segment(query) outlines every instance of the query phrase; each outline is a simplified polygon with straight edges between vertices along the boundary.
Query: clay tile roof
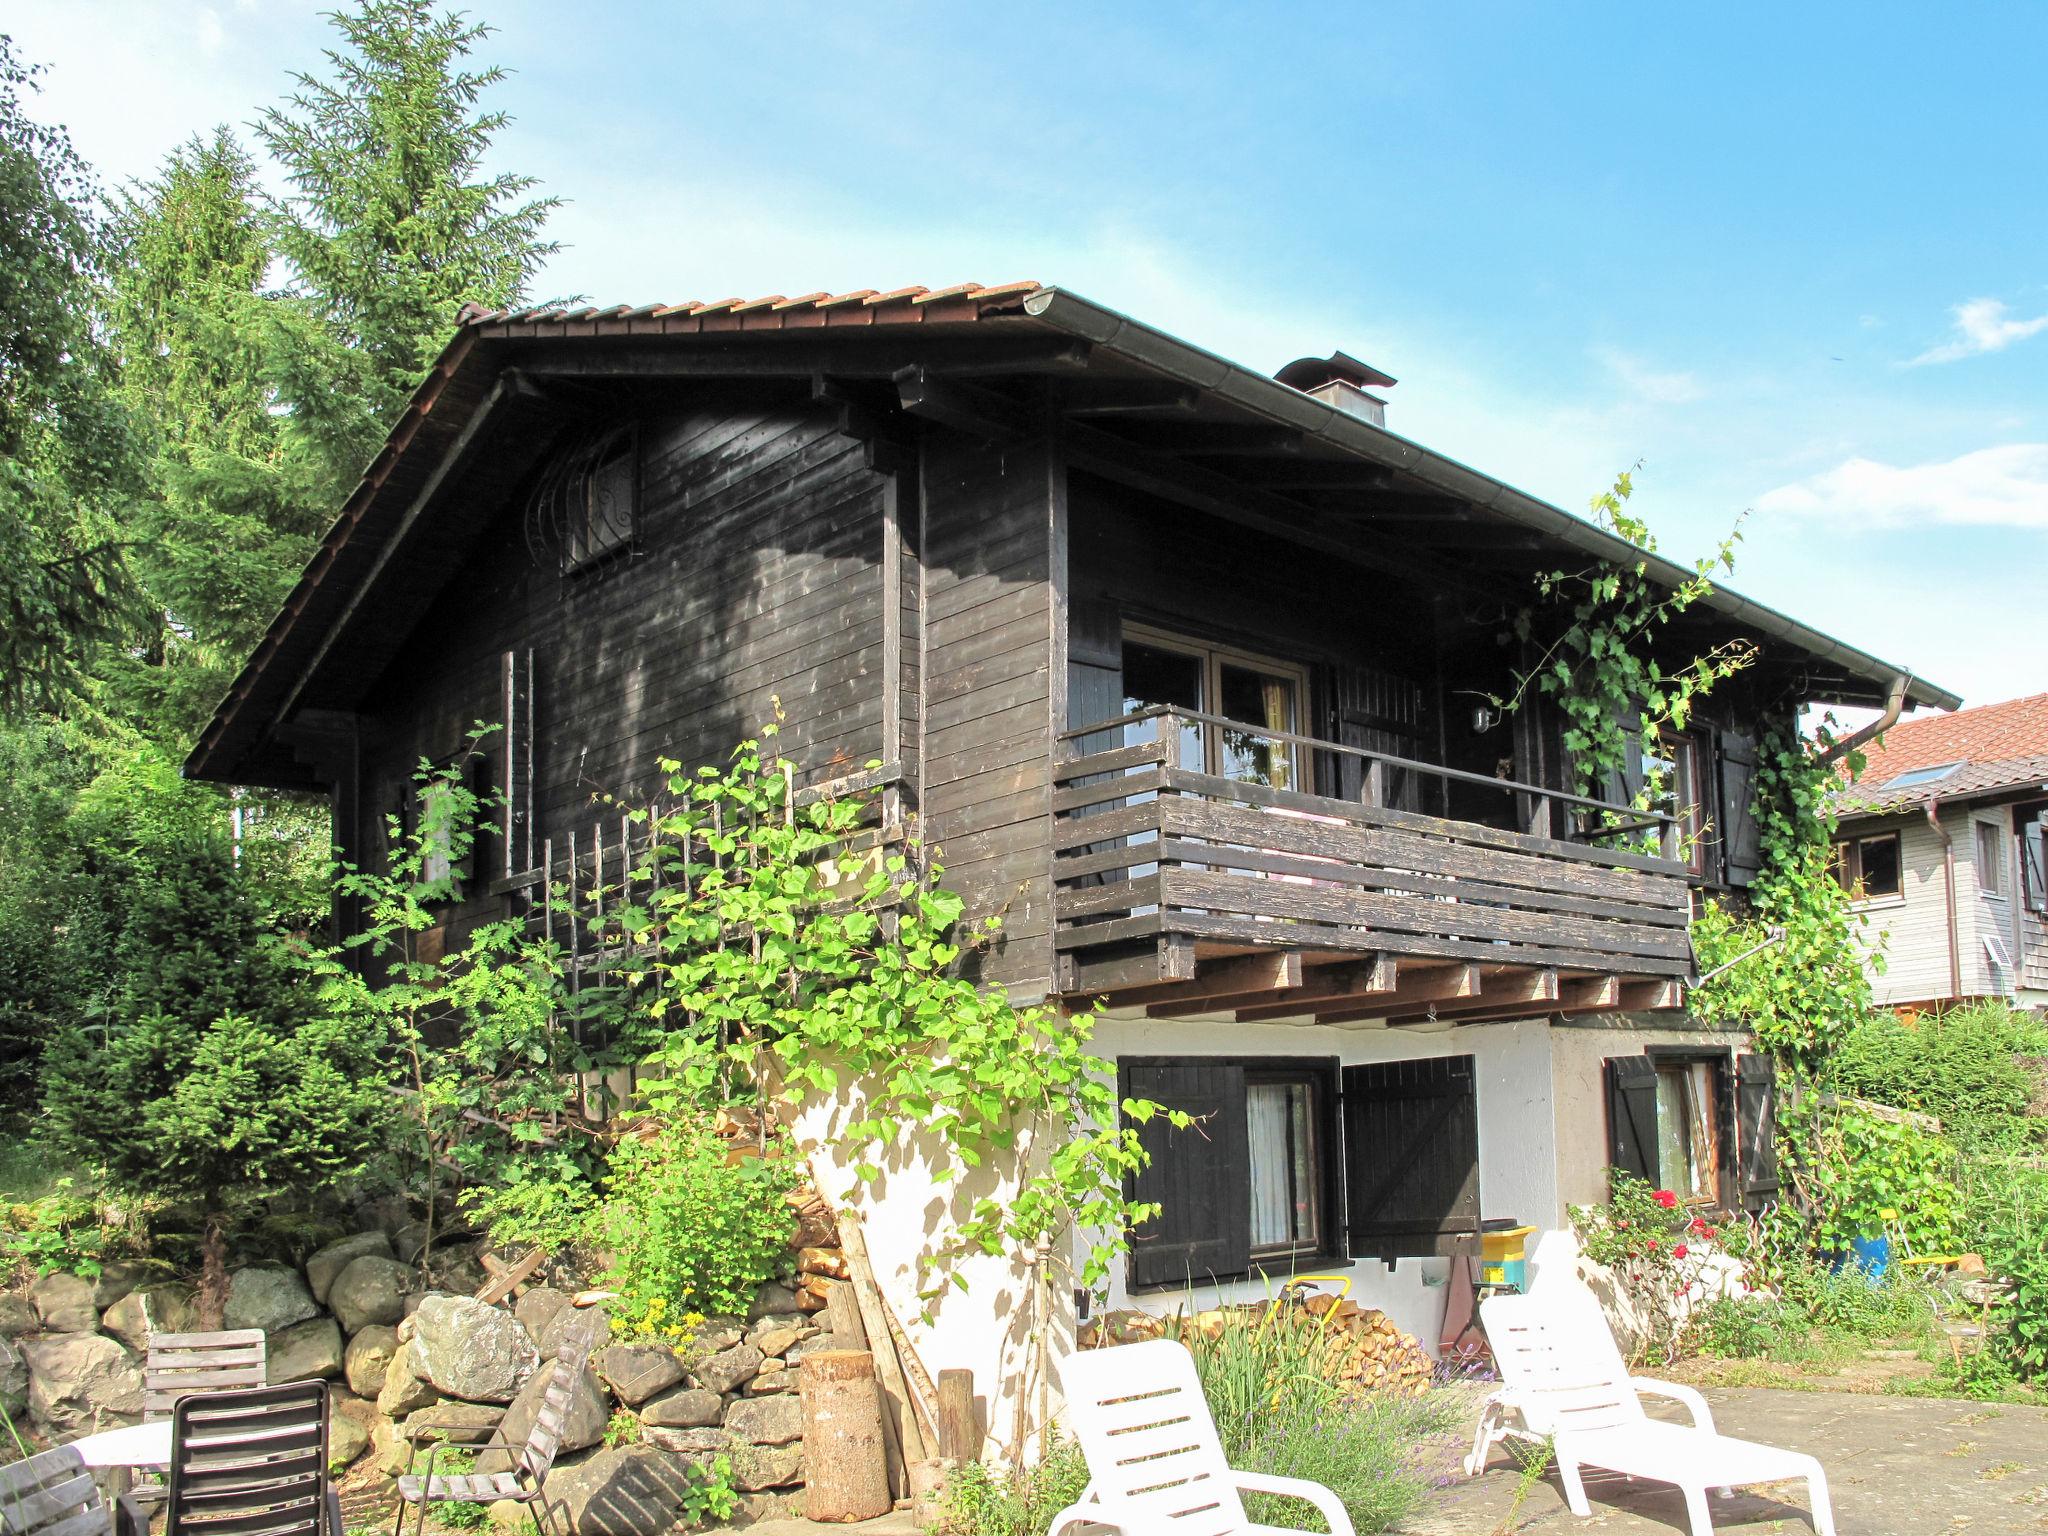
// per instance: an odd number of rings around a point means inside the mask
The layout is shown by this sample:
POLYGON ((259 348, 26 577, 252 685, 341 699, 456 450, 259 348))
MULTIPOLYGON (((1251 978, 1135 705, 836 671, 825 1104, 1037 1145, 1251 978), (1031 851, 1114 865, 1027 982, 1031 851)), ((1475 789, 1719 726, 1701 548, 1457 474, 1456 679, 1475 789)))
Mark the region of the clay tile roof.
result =
POLYGON ((1839 796, 1843 808, 1876 809, 1916 803, 1935 796, 1947 799, 2048 781, 2048 692, 2003 702, 1904 720, 1887 731, 1878 743, 1865 749, 1866 765, 1857 782, 1839 796), (1942 768, 1955 764, 1953 771, 1891 790, 1900 776, 1942 768))

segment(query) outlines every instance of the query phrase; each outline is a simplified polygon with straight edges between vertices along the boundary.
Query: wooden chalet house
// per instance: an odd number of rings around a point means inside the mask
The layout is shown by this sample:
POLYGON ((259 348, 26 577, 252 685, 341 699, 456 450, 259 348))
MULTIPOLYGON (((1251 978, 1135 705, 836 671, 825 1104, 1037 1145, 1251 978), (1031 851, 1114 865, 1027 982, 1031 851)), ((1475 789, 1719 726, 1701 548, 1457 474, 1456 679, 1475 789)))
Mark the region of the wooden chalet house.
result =
MULTIPOLYGON (((1557 1224, 1566 1201, 1599 1198, 1610 1155, 1708 1205, 1765 1191, 1771 1172, 1734 1152, 1765 1092, 1732 1034, 1683 1013, 1693 897, 1746 885, 1757 858, 1748 812, 1759 731, 1807 702, 1880 703, 1900 670, 1725 590, 1693 609, 1673 643, 1687 652, 1744 636, 1762 653, 1694 729, 1666 744, 1675 791, 1644 841, 1598 834, 1601 807, 1574 797, 1554 718, 1491 708, 1521 659, 1501 638, 1537 571, 1639 556, 1592 525, 1386 430, 1381 374, 1341 354, 1261 375, 1059 288, 1019 283, 627 308, 468 313, 189 759, 194 777, 328 793, 341 854, 373 863, 419 762, 457 754, 473 720, 501 722, 491 773, 507 809, 447 912, 448 934, 531 900, 545 863, 617 835, 599 796, 645 800, 661 757, 716 762, 775 713, 807 785, 859 779, 871 761, 892 823, 918 822, 973 912, 1006 920, 980 974, 1022 998, 1107 999, 1098 1041, 1131 1090, 1204 1113, 1203 1134, 1157 1135, 1143 1193, 1163 1201, 1112 1301, 1164 1287, 1250 1288, 1294 1269, 1353 1272, 1361 1296, 1433 1339, 1444 1261, 1485 1219, 1557 1224)), ((905 1251, 882 1221, 869 1238, 885 1268, 905 1251)), ((1911 702, 1952 708, 1952 696, 1913 680, 1911 702)))

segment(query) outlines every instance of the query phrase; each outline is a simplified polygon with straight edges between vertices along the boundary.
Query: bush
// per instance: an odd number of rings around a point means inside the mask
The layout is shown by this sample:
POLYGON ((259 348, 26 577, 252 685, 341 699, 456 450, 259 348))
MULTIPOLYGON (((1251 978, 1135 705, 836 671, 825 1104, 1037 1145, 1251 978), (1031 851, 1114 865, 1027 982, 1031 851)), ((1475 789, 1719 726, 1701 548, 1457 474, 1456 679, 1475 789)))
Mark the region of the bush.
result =
POLYGON ((975 1462, 959 1468, 947 1481, 942 1504, 942 1526, 954 1536, 1041 1536, 1056 1513, 1080 1499, 1090 1481, 1086 1463, 1076 1443, 1063 1440, 1052 1445, 1038 1463, 1019 1472, 975 1462))
POLYGON ((1986 1160, 1973 1164, 1966 1173, 1966 1197, 1978 1246, 1991 1271, 2011 1282, 2012 1292, 1994 1314, 1993 1348, 2023 1381, 2048 1382, 2048 1170, 2015 1162, 1986 1160))
POLYGON ((1653 1189, 1645 1180, 1618 1169, 1610 1173, 1611 1195, 1606 1204, 1569 1207, 1570 1219, 1586 1257, 1608 1269, 1647 1329, 1638 1349, 1639 1358, 1658 1353, 1668 1361, 1680 1352, 1686 1312, 1685 1300, 1702 1278, 1708 1256, 1717 1251, 1746 1258, 1750 1246, 1748 1228, 1738 1221, 1724 1228, 1686 1210, 1672 1191, 1653 1189))
MULTIPOLYGON (((1439 1399, 1424 1395, 1369 1393, 1342 1378, 1335 1361, 1336 1349, 1321 1320, 1298 1307, 1283 1305, 1266 1312, 1230 1311, 1216 1331, 1188 1331, 1186 1337, 1230 1464, 1243 1471, 1313 1480, 1332 1489, 1360 1532, 1385 1531, 1420 1505, 1431 1480, 1424 1446, 1446 1426, 1450 1411, 1439 1399)), ((1245 1503, 1254 1523, 1312 1530, 1324 1529, 1315 1513, 1294 1500, 1254 1494, 1245 1503)))
POLYGON ((735 1157, 702 1111, 684 1111, 644 1139, 628 1133, 612 1152, 605 1200, 593 1224, 593 1239, 614 1257, 605 1282, 620 1293, 617 1315, 633 1324, 657 1323, 656 1331, 681 1328, 685 1314, 746 1314, 758 1286, 781 1276, 788 1269, 794 1219, 784 1197, 798 1181, 796 1160, 779 1155, 735 1157))
POLYGON ((2028 1059, 2048 1055, 2048 1026, 2037 1015, 1997 1002, 1977 1002, 1907 1023, 1891 1013, 1877 1013, 1847 1034, 1830 1062, 1838 1085, 1846 1093, 1938 1116, 1945 1132, 1965 1151, 2023 1151, 2040 1147, 2048 1135, 2048 1120, 2028 1115, 2037 1087, 2036 1069, 2028 1059))

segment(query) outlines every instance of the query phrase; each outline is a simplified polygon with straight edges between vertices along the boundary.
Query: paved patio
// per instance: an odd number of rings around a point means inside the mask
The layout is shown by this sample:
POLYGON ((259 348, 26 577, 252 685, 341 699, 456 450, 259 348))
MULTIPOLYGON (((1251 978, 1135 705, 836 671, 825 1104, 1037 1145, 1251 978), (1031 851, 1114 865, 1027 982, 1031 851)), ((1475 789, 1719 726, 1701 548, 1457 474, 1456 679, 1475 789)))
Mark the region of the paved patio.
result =
MULTIPOLYGON (((1947 1400, 1749 1388, 1718 1388, 1705 1391, 1723 1432, 1808 1452, 1818 1457, 1829 1474, 1840 1536, 1926 1536, 1966 1531, 1974 1536, 2048 1532, 2048 1409, 1947 1400)), ((1496 1450, 1490 1470, 1480 1478, 1447 1486, 1401 1530, 1404 1536, 1506 1536, 1510 1533, 1665 1536, 1686 1530, 1682 1499, 1666 1486, 1634 1484, 1589 1470, 1586 1480, 1594 1514, 1583 1522, 1570 1515, 1554 1470, 1514 1509, 1517 1472, 1506 1451, 1496 1450)), ((1800 1534, 1809 1531, 1803 1484, 1713 1500, 1716 1532, 1800 1534)))

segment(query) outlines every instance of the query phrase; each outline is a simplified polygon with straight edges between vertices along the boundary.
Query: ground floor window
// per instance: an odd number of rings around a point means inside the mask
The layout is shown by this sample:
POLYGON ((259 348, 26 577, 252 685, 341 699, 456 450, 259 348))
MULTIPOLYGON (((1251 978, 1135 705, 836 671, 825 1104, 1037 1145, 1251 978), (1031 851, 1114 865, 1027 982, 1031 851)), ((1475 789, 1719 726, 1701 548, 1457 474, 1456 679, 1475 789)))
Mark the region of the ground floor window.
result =
POLYGON ((1249 1248, 1253 1258, 1318 1253, 1324 1248, 1323 1192, 1328 1166, 1320 1132, 1326 1071, 1318 1069, 1267 1070, 1247 1069, 1246 1108, 1250 1206, 1249 1248))
POLYGON ((1725 1063, 1713 1061, 1680 1061, 1656 1063, 1657 1134, 1661 1182, 1689 1203, 1719 1204, 1722 1168, 1720 1076, 1725 1063))
POLYGON ((1674 1193, 1688 1205, 1717 1210, 1760 1209, 1778 1190, 1774 1144, 1775 1082, 1768 1057, 1717 1050, 1654 1047, 1640 1055, 1610 1057, 1605 1064, 1611 1166, 1674 1193))

